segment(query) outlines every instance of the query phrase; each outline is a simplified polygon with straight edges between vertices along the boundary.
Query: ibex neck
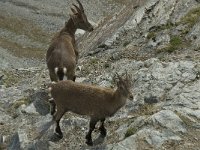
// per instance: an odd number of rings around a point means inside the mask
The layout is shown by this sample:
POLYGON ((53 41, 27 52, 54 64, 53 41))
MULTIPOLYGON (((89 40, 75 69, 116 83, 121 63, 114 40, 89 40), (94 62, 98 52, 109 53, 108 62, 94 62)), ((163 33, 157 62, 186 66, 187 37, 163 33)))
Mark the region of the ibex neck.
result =
POLYGON ((66 24, 65 25, 65 26, 61 32, 65 32, 73 36, 74 36, 77 29, 75 26, 73 21, 71 17, 66 24))
POLYGON ((125 105, 127 97, 123 95, 119 89, 116 89, 114 96, 115 97, 115 101, 117 101, 116 105, 118 105, 115 107, 119 107, 117 109, 121 108, 124 104, 125 105))

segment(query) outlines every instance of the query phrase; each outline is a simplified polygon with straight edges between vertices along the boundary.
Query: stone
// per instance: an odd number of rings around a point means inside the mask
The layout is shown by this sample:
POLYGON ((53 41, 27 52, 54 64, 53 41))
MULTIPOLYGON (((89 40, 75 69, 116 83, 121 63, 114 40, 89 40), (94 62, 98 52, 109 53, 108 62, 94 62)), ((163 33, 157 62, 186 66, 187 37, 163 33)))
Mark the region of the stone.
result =
POLYGON ((20 134, 16 133, 12 136, 11 141, 8 147, 8 150, 21 150, 20 143, 19 135, 20 134))
POLYGON ((187 131, 182 120, 172 111, 170 110, 161 110, 161 111, 151 116, 151 118, 153 122, 154 125, 160 125, 160 126, 170 130, 173 132, 180 132, 184 133, 187 132, 187 131))
POLYGON ((32 107, 31 106, 32 110, 37 112, 41 115, 45 115, 44 116, 50 112, 50 109, 48 101, 48 93, 42 90, 41 91, 37 91, 32 95, 31 95, 30 99, 31 97, 31 101, 33 101, 33 103, 32 105, 31 103, 32 107))
POLYGON ((31 144, 29 145, 27 149, 30 150, 49 150, 49 145, 48 141, 41 140, 37 140, 35 141, 31 144))

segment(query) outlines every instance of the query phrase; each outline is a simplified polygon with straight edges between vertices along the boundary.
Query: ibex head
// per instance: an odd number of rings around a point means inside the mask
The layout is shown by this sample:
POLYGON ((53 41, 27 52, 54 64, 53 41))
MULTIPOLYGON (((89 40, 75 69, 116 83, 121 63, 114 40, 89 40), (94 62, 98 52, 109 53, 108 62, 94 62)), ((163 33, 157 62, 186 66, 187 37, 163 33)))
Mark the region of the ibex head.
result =
POLYGON ((124 96, 128 96, 129 99, 133 99, 133 96, 131 92, 132 83, 130 75, 127 74, 127 71, 126 73, 126 78, 124 79, 121 77, 120 77, 118 73, 116 73, 117 79, 118 79, 117 84, 118 89, 122 92, 124 96))
POLYGON ((73 5, 75 8, 76 9, 72 8, 71 9, 73 13, 74 14, 70 14, 70 18, 71 17, 73 21, 75 26, 76 26, 76 28, 82 29, 86 31, 90 31, 89 32, 93 31, 93 27, 88 21, 87 17, 84 12, 84 9, 82 5, 79 0, 75 0, 78 2, 79 6, 79 8, 77 5, 73 4, 73 5))

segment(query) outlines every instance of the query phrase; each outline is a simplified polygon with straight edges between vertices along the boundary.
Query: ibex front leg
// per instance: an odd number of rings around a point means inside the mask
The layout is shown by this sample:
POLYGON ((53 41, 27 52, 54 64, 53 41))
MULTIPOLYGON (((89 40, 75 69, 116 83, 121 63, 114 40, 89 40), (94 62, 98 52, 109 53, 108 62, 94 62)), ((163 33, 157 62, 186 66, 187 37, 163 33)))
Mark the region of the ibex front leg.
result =
POLYGON ((103 119, 101 119, 101 126, 99 128, 101 134, 104 138, 106 136, 107 132, 104 126, 104 124, 105 118, 103 119))
POLYGON ((97 119, 93 118, 91 118, 89 127, 89 131, 86 136, 86 144, 92 146, 93 145, 92 138, 92 132, 95 128, 95 126, 98 121, 97 119))

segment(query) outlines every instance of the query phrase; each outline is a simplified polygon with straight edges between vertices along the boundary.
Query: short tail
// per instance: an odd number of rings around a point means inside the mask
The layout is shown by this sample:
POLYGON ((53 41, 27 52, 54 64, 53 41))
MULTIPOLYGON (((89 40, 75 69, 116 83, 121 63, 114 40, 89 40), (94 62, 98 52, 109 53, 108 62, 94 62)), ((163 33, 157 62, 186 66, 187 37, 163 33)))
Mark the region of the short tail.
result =
POLYGON ((47 131, 51 126, 51 125, 55 124, 54 123, 53 119, 52 121, 50 121, 41 126, 37 129, 37 134, 35 138, 33 139, 40 139, 47 131))
POLYGON ((67 72, 67 68, 65 67, 61 68, 63 67, 56 67, 55 69, 55 73, 56 73, 59 79, 59 80, 63 80, 64 76, 64 74, 65 76, 67 72))

